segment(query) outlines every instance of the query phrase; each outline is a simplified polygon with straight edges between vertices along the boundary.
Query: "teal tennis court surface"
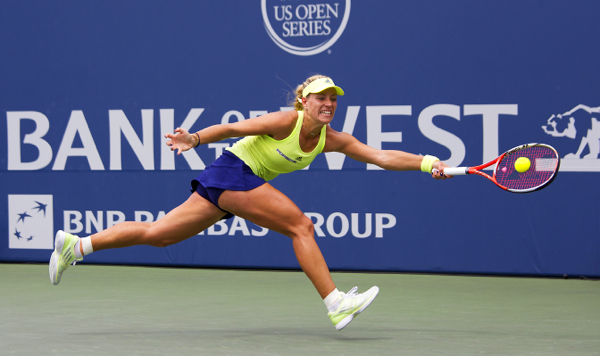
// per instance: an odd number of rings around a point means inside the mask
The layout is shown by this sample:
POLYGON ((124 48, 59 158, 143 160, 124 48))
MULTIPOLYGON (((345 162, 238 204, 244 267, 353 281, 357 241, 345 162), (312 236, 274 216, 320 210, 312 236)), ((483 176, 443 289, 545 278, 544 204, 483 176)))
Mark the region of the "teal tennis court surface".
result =
POLYGON ((303 273, 293 271, 218 270, 114 266, 78 265, 66 271, 59 286, 50 285, 46 264, 0 264, 0 336, 1 354, 243 354, 247 355, 334 354, 540 354, 600 354, 600 286, 598 281, 587 280, 433 275, 346 273, 332 273, 339 289, 346 291, 356 285, 363 291, 376 284, 382 289, 374 303, 344 330, 337 332, 329 321, 322 301, 303 273))

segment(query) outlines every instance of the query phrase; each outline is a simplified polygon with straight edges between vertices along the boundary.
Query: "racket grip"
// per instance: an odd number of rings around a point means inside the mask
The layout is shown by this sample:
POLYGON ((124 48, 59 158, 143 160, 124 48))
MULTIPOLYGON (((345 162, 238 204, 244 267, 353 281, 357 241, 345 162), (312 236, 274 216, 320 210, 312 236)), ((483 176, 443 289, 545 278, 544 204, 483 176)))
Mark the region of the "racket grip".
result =
POLYGON ((468 171, 468 167, 448 167, 444 169, 444 174, 447 175, 453 175, 451 176, 460 175, 465 175, 469 174, 468 171))

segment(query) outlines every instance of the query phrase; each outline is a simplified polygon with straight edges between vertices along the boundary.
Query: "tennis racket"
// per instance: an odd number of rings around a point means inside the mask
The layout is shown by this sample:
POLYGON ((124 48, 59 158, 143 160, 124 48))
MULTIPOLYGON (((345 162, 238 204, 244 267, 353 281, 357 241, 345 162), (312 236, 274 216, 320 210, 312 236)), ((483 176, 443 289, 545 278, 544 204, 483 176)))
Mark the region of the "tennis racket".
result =
POLYGON ((560 158, 558 152, 552 147, 546 144, 532 143, 518 146, 504 153, 497 158, 487 163, 473 167, 451 167, 444 169, 444 175, 459 175, 476 174, 484 177, 492 181, 499 187, 507 191, 515 193, 527 193, 539 190, 549 185, 555 178, 559 169, 560 163, 560 158), (517 171, 515 167, 516 160, 521 157, 525 157, 530 161, 530 165, 529 169, 523 172, 517 171), (480 171, 496 163, 496 165, 492 176, 480 171))

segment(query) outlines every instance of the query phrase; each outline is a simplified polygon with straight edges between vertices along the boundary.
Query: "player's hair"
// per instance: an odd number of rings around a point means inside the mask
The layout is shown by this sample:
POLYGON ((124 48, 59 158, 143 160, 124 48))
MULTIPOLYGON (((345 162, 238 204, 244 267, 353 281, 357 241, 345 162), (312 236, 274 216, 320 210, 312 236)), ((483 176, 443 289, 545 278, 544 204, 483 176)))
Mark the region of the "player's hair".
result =
POLYGON ((302 104, 298 99, 302 100, 302 93, 304 89, 312 82, 318 79, 325 78, 330 78, 324 75, 316 74, 306 79, 303 84, 298 85, 295 91, 289 95, 290 99, 288 105, 294 107, 296 111, 303 111, 304 108, 302 104))

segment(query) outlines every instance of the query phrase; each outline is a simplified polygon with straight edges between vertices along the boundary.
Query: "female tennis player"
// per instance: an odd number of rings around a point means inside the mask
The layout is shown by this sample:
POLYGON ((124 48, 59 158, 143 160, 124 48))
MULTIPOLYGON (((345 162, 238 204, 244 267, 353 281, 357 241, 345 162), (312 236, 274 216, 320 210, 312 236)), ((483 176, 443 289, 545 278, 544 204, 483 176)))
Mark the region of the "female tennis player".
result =
POLYGON ((337 107, 337 97, 345 94, 329 77, 318 75, 309 78, 295 90, 294 111, 276 112, 239 122, 211 126, 192 134, 181 128, 165 135, 168 145, 179 154, 202 144, 207 144, 234 137, 243 137, 191 182, 193 194, 186 201, 159 220, 151 223, 139 222, 123 222, 88 237, 81 238, 62 231, 57 232, 49 269, 51 283, 58 284, 65 269, 94 251, 140 245, 163 247, 177 243, 196 235, 222 219, 236 215, 258 225, 290 237, 299 264, 324 300, 330 318, 337 330, 341 330, 370 304, 379 292, 379 287, 374 287, 359 295, 355 286, 349 293, 338 292, 322 254, 314 238, 313 223, 289 198, 267 182, 278 175, 307 167, 320 152, 340 152, 358 161, 375 164, 387 170, 422 170, 429 173, 435 168, 432 178, 445 179, 443 169, 447 166, 433 156, 421 156, 399 151, 375 149, 360 142, 350 134, 338 132, 329 126, 337 107))

